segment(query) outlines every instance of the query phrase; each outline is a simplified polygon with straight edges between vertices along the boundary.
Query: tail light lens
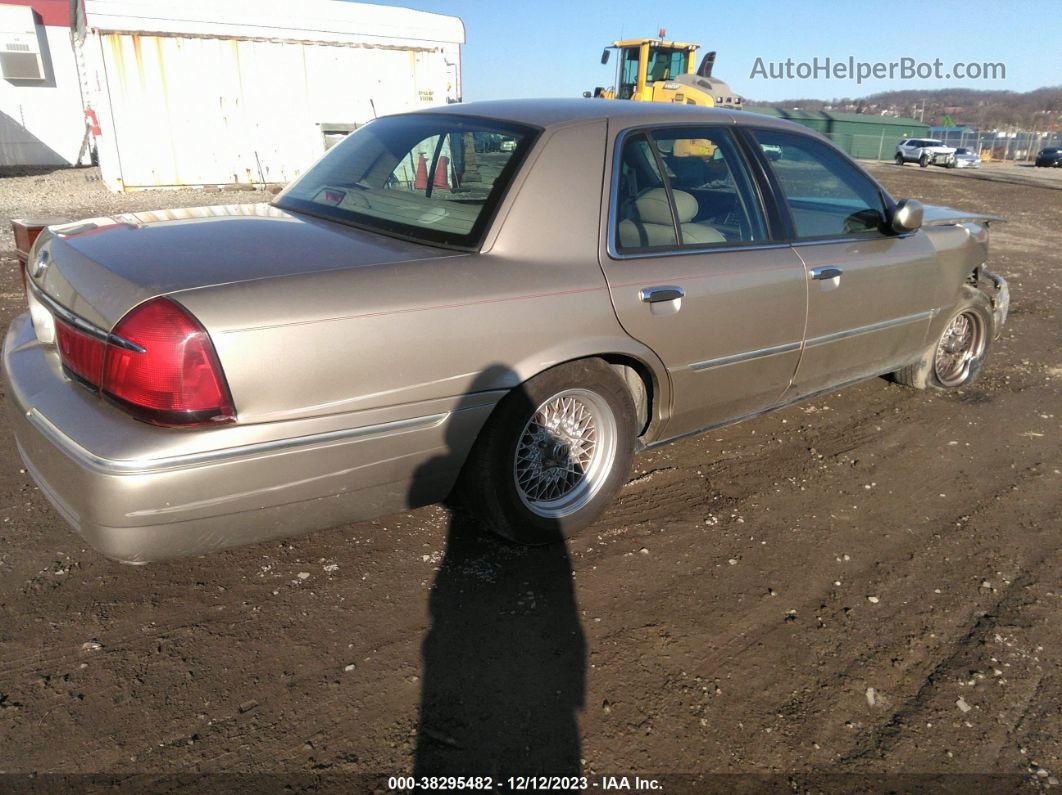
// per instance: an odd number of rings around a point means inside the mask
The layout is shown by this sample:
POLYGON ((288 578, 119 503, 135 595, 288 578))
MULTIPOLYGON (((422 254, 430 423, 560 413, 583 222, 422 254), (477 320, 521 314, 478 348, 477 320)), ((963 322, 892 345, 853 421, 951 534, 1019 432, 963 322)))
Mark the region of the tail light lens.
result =
POLYGON ((57 341, 64 366, 75 376, 124 408, 139 419, 159 425, 180 426, 232 421, 234 413, 231 397, 209 335, 193 316, 177 304, 165 298, 156 298, 136 307, 118 323, 107 342, 88 335, 57 318, 57 341))
POLYGON ((106 343, 75 328, 64 321, 56 319, 55 324, 56 340, 62 361, 67 370, 87 384, 93 387, 99 384, 106 352, 106 343))
POLYGON ((212 343, 206 331, 187 311, 168 299, 156 298, 137 307, 122 319, 113 331, 113 335, 140 347, 140 352, 109 342, 104 363, 101 388, 104 394, 120 403, 141 419, 164 425, 182 425, 233 420, 234 414, 231 397, 212 343))

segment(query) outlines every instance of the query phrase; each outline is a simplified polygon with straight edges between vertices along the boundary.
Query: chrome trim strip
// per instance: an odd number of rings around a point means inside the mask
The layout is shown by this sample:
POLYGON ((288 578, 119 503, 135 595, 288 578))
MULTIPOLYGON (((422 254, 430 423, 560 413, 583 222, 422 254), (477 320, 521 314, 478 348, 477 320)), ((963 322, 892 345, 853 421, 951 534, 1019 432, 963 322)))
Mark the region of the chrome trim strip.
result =
POLYGON ((801 342, 791 342, 774 346, 740 353, 694 363, 688 365, 689 369, 696 371, 737 363, 759 358, 797 350, 801 347, 801 342))
POLYGON ((805 347, 813 347, 851 337, 930 319, 933 313, 929 310, 919 313, 840 331, 808 339, 805 343, 805 347))
POLYGON ((789 247, 789 243, 752 243, 748 244, 699 248, 688 248, 661 250, 644 250, 636 253, 624 254, 618 253, 610 241, 608 251, 610 259, 619 260, 638 259, 713 253, 729 253, 758 250, 785 248, 789 247))
POLYGON ((139 353, 143 353, 146 349, 134 343, 119 336, 104 330, 90 323, 61 305, 48 295, 36 284, 31 279, 27 279, 27 284, 34 295, 52 314, 89 336, 125 349, 139 353))
POLYGON ((237 458, 271 454, 302 447, 308 447, 336 442, 378 437, 437 427, 450 416, 450 412, 347 429, 192 453, 148 459, 110 459, 91 452, 65 434, 37 409, 33 408, 26 412, 27 418, 44 436, 77 463, 95 471, 110 475, 138 475, 230 461, 237 458))

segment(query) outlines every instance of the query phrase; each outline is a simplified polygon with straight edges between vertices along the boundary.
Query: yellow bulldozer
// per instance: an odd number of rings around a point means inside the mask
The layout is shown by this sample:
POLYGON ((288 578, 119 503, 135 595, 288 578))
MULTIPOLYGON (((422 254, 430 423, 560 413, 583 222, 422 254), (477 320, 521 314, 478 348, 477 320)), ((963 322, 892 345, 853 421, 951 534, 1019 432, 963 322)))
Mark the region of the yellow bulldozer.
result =
POLYGON ((733 93, 724 81, 712 76, 716 53, 708 51, 695 70, 694 65, 699 44, 669 41, 664 40, 665 31, 661 29, 659 38, 646 38, 616 41, 604 49, 601 58, 602 65, 608 63, 613 49, 618 51, 616 78, 613 88, 598 87, 592 92, 583 92, 586 97, 689 104, 707 107, 742 108, 743 98, 733 93))

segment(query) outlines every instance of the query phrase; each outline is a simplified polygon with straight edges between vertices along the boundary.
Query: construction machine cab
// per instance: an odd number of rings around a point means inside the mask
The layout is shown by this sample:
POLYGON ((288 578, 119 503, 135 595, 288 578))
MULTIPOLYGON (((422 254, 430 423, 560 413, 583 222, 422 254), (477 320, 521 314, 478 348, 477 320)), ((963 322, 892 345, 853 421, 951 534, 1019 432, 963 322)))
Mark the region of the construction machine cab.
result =
POLYGON ((663 40, 662 29, 660 38, 646 38, 618 41, 605 48, 600 63, 607 64, 613 49, 618 51, 615 83, 612 89, 596 88, 593 93, 586 91, 583 95, 602 98, 689 104, 705 107, 722 106, 740 110, 743 101, 730 90, 726 83, 711 76, 716 52, 708 52, 695 69, 695 59, 699 44, 663 40))
MULTIPOLYGON (((666 42, 661 39, 644 38, 614 42, 610 47, 619 51, 615 98, 649 101, 653 99, 652 84, 672 80, 679 76, 693 71, 695 52, 700 45, 690 43, 666 42)), ((603 63, 608 61, 609 48, 605 49, 602 58, 603 63)))

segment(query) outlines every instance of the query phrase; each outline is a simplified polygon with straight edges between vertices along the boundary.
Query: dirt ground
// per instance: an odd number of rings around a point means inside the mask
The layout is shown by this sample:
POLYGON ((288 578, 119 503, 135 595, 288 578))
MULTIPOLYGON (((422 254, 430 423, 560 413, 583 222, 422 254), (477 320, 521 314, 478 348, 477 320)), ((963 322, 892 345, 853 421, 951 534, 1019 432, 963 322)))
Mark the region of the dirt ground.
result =
MULTIPOLYGON (((643 455, 614 508, 594 527, 562 548, 521 549, 491 540, 441 506, 192 560, 131 568, 102 559, 69 531, 23 470, 10 435, 0 447, 0 773, 106 773, 98 784, 144 782, 154 788, 194 791, 196 774, 251 773, 256 788, 389 790, 388 776, 415 771, 514 776, 549 772, 586 775, 590 790, 606 788, 609 776, 656 778, 665 791, 1025 791, 1056 788, 1062 776, 1062 321, 1062 190, 949 176, 943 170, 873 166, 893 195, 1006 215, 1010 221, 992 228, 992 267, 1011 280, 1011 318, 978 384, 950 395, 919 393, 879 380, 643 455)), ((87 195, 68 200, 57 176, 42 200, 33 176, 2 179, 0 210, 7 217, 33 210, 92 214, 87 195)), ((97 185, 101 205, 173 206, 234 200, 187 192, 111 198, 97 185)), ((4 243, 0 319, 5 325, 23 306, 8 237, 4 243)), ((37 789, 69 779, 7 777, 5 784, 37 789)), ((244 788, 252 779, 210 778, 213 787, 244 788)))

